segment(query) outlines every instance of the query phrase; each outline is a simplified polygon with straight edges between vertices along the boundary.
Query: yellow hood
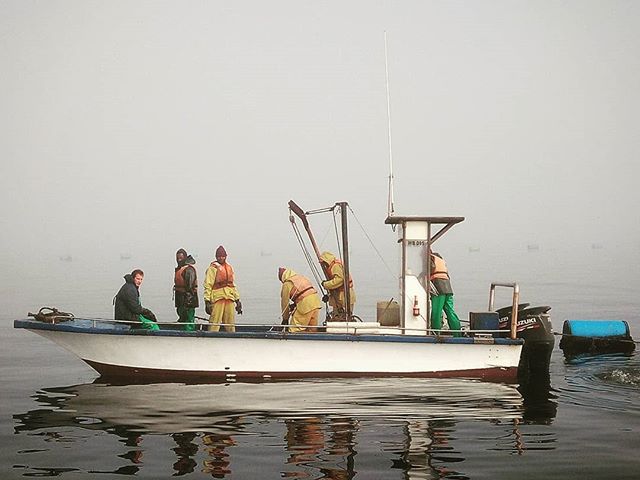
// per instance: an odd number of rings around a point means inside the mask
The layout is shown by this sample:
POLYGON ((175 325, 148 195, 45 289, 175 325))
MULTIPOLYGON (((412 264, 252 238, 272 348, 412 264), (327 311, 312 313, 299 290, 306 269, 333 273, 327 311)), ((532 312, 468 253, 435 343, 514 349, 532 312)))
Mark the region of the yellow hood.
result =
POLYGON ((336 259, 335 255, 327 251, 326 251, 321 254, 320 259, 322 261, 329 265, 336 259))
POLYGON ((288 280, 293 276, 296 275, 296 272, 290 269, 285 269, 282 274, 281 279, 282 283, 283 283, 288 280))

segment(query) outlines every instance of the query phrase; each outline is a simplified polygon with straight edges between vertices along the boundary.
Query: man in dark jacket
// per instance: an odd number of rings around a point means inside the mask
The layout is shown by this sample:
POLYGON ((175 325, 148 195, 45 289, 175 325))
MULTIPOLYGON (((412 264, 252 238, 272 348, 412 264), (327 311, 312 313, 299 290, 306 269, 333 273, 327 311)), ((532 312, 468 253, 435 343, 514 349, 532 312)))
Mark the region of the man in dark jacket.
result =
POLYGON ((174 287, 175 305, 179 322, 185 323, 185 331, 195 331, 195 310, 199 305, 197 290, 197 275, 195 267, 195 261, 192 256, 187 254, 186 250, 181 248, 176 253, 176 259, 177 265, 174 276, 174 287))
POLYGON ((142 328, 157 330, 160 328, 153 322, 156 322, 156 316, 149 310, 142 307, 140 300, 139 288, 143 281, 144 275, 143 270, 137 269, 124 276, 125 282, 116 295, 114 301, 115 306, 114 313, 114 319, 136 322, 142 322, 142 328))

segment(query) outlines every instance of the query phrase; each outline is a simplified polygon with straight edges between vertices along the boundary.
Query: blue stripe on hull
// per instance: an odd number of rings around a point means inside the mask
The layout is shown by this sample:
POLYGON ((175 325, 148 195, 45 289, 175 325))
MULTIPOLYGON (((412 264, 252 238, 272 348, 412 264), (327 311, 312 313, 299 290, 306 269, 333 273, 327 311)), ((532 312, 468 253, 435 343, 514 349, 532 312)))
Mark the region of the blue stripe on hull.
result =
MULTIPOLYGON (((202 331, 188 332, 177 330, 162 330, 156 331, 141 329, 131 329, 125 325, 109 326, 112 328, 107 328, 103 325, 99 327, 77 325, 78 321, 55 324, 51 324, 28 320, 14 320, 14 327, 35 330, 47 330, 83 334, 98 334, 103 335, 165 337, 203 338, 229 338, 240 339, 259 338, 282 339, 301 341, 308 340, 337 342, 342 341, 348 341, 406 343, 429 343, 470 344, 477 343, 503 345, 520 345, 524 343, 523 339, 493 338, 484 338, 440 336, 389 334, 304 333, 292 333, 280 331, 270 331, 270 327, 250 326, 245 325, 238 328, 237 332, 216 332, 202 331)), ((86 325, 91 325, 91 320, 81 320, 86 325)))

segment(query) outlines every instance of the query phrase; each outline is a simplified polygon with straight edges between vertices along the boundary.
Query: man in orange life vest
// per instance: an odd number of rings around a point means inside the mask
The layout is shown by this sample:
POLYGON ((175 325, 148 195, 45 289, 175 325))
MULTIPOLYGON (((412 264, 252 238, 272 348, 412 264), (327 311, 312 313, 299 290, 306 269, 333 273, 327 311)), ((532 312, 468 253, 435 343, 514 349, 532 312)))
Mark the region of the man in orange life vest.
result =
POLYGON ((289 332, 317 332, 318 316, 321 309, 321 304, 320 299, 315 289, 309 280, 303 276, 290 269, 280 267, 278 270, 278 278, 282 282, 281 293, 281 308, 283 325, 290 325, 289 332))
MULTIPOLYGON (((322 285, 329 293, 329 304, 332 308, 331 316, 344 316, 346 309, 344 282, 344 268, 341 260, 337 258, 331 253, 326 251, 321 254, 320 259, 324 269, 328 276, 328 279, 323 281, 322 285)), ((350 275, 349 282, 349 292, 351 311, 352 313, 355 302, 355 292, 353 288, 353 282, 350 275)))
POLYGON ((240 300, 238 291, 235 285, 234 271, 231 265, 226 262, 227 253, 223 246, 219 246, 215 253, 217 260, 211 263, 206 272, 204 284, 204 295, 206 312, 210 315, 209 322, 210 322, 209 331, 219 331, 221 323, 227 332, 235 332, 235 313, 242 314, 242 306, 240 300))
MULTIPOLYGON (((447 317, 447 321, 451 330, 460 330, 460 322, 453 305, 453 292, 446 264, 440 254, 429 250, 430 267, 431 319, 431 328, 438 330, 442 329, 442 312, 444 311, 447 317)), ((460 332, 455 332, 453 336, 460 336, 460 332)))
POLYGON ((184 329, 187 331, 195 331, 195 310, 199 305, 197 290, 197 273, 195 267, 195 261, 192 256, 187 254, 185 250, 181 248, 176 253, 176 259, 177 265, 174 276, 174 293, 175 305, 178 316, 178 321, 185 324, 184 329))

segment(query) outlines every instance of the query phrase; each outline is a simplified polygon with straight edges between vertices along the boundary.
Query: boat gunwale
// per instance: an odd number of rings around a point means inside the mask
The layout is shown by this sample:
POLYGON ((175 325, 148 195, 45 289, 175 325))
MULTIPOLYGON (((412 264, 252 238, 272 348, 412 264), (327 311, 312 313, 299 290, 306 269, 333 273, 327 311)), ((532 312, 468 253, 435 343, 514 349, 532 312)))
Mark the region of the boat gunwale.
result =
MULTIPOLYGON (((74 325, 70 324, 73 320, 62 323, 47 323, 29 319, 24 320, 14 320, 14 328, 20 328, 30 330, 42 330, 81 334, 132 336, 158 337, 202 338, 261 339, 311 341, 349 341, 403 343, 493 345, 505 345, 518 346, 524 344, 524 339, 497 338, 489 336, 485 337, 456 337, 440 335, 417 335, 382 333, 361 333, 341 332, 329 333, 317 332, 309 333, 281 331, 268 331, 264 325, 239 325, 243 330, 233 332, 220 331, 214 332, 203 330, 196 331, 131 329, 124 326, 117 328, 100 328, 74 325), (253 327, 252 331, 244 330, 253 327)), ((74 319, 78 320, 93 321, 90 319, 74 319)), ((172 322, 170 325, 179 325, 172 322)))

